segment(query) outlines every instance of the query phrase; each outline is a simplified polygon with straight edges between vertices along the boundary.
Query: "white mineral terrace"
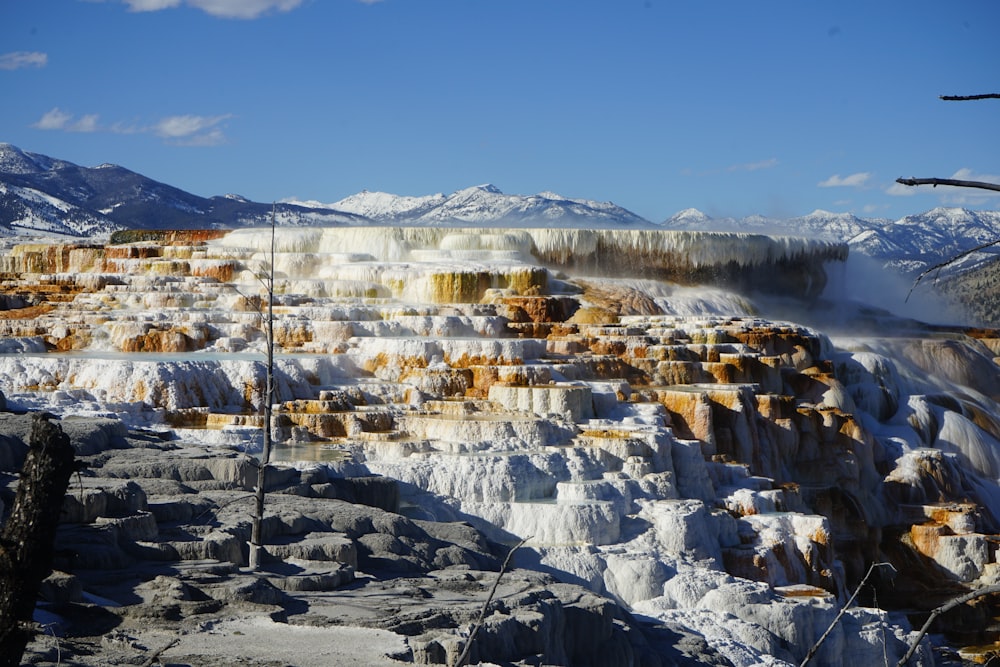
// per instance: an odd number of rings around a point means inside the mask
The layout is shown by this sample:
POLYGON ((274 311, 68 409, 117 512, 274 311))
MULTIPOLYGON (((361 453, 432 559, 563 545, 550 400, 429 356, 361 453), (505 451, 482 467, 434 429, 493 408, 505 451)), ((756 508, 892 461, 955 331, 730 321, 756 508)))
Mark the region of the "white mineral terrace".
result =
MULTIPOLYGON (((970 586, 997 581, 1000 573, 988 543, 1000 520, 1000 376, 995 360, 1000 341, 956 336, 834 340, 801 325, 766 320, 752 293, 733 291, 733 267, 746 272, 748 285, 814 298, 824 263, 845 258, 842 245, 743 234, 553 229, 342 228, 278 230, 275 241, 276 427, 278 458, 297 466, 325 465, 343 474, 380 474, 402 481, 404 512, 412 517, 467 521, 507 544, 526 537, 532 553, 521 561, 613 596, 637 612, 694 627, 736 664, 780 664, 766 655, 797 662, 826 626, 879 547, 881 534, 908 527, 915 512, 923 523, 912 544, 953 580, 970 586), (729 272, 720 284, 699 286, 666 281, 687 271, 702 281, 714 266, 729 272)), ((42 409, 59 414, 114 415, 133 425, 173 433, 186 440, 250 449, 258 446, 264 372, 260 278, 269 261, 270 230, 240 230, 206 242, 18 247, 2 259, 8 307, 0 315, 0 387, 11 409, 42 409)), ((906 634, 901 617, 859 607, 820 656, 822 665, 882 664, 881 638, 861 631, 847 644, 847 633, 877 619, 899 643, 906 634)))

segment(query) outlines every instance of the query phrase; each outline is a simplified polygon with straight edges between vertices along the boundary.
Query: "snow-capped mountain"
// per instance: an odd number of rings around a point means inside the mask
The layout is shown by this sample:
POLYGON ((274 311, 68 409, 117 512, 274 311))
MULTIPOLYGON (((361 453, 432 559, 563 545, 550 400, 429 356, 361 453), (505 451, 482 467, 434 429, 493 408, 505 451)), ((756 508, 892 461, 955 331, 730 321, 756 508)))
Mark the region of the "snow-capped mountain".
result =
POLYGON ((528 196, 504 193, 489 183, 459 190, 449 195, 440 194, 418 197, 401 196, 380 192, 364 191, 326 206, 361 215, 380 223, 430 225, 471 225, 493 224, 510 226, 621 227, 652 226, 650 222, 613 203, 569 198, 548 191, 528 196))
POLYGON ((448 198, 441 193, 424 196, 401 196, 388 193, 363 190, 362 192, 349 196, 337 202, 326 205, 310 202, 302 205, 321 206, 357 214, 378 222, 392 221, 402 218, 410 218, 419 217, 444 202, 448 198))
POLYGON ((71 204, 61 199, 34 188, 16 186, 0 182, 0 226, 5 227, 12 231, 37 232, 73 236, 92 236, 110 233, 120 227, 105 216, 71 204))
MULTIPOLYGON (((656 225, 613 203, 571 198, 548 192, 531 195, 506 194, 493 185, 477 185, 445 195, 405 196, 366 190, 330 204, 288 200, 275 205, 278 225, 396 224, 409 225, 474 225, 619 228, 660 228, 702 230, 729 230, 816 237, 847 242, 855 253, 871 256, 887 267, 910 276, 977 246, 1000 238, 1000 212, 943 207, 897 220, 870 218, 818 210, 804 216, 782 219, 754 215, 742 218, 713 218, 696 209, 687 209, 656 225)), ((264 225, 271 219, 272 204, 253 202, 234 194, 203 198, 112 164, 89 168, 0 143, 0 232, 51 233, 78 236, 98 235, 125 228, 231 228, 264 225)), ((949 266, 949 272, 964 271, 1000 256, 1000 246, 994 246, 949 266)))
MULTIPOLYGON (((853 251, 869 256, 902 273, 917 273, 979 245, 1000 239, 1000 211, 975 211, 959 208, 936 208, 926 212, 894 220, 882 218, 861 218, 849 213, 836 213, 818 210, 805 216, 783 219, 754 216, 743 218, 713 218, 695 209, 683 210, 661 223, 663 227, 674 229, 743 231, 807 236, 847 242, 853 251)), ((995 258, 1000 252, 1000 245, 975 254, 969 261, 956 263, 952 270, 967 269, 974 264, 995 258)))
MULTIPOLYGON (((65 234, 75 236, 106 234, 117 229, 210 228, 233 228, 267 224, 271 217, 272 204, 253 202, 234 194, 203 198, 110 163, 88 168, 0 143, 0 230, 65 234)), ((492 185, 479 185, 452 193, 413 197, 365 191, 328 205, 315 202, 282 201, 276 205, 276 219, 282 225, 400 224, 417 225, 473 225, 611 227, 653 226, 650 222, 616 204, 564 197, 550 192, 527 196, 505 194, 492 185)))
MULTIPOLYGON (((253 202, 237 195, 203 198, 146 177, 117 165, 105 164, 90 168, 22 150, 10 144, 0 143, 0 229, 15 233, 44 233, 74 236, 93 236, 127 228, 151 229, 162 228, 220 228, 254 226, 268 223, 273 205, 253 202)), ((298 225, 336 224, 359 224, 367 221, 349 213, 279 203, 276 212, 281 224, 298 225)))

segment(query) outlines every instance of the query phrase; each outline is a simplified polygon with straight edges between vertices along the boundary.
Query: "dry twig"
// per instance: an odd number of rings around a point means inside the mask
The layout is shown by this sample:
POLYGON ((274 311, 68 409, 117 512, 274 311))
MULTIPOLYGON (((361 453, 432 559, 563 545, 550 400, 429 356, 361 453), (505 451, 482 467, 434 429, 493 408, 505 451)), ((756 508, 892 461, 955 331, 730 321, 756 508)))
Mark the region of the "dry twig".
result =
POLYGON ((909 186, 928 185, 936 186, 941 185, 969 188, 985 189, 995 191, 1000 191, 1000 184, 980 181, 973 181, 953 179, 933 178, 897 178, 896 182, 900 184, 909 186))
POLYGON ((896 570, 890 563, 883 562, 881 563, 872 563, 866 574, 859 584, 850 598, 840 610, 825 632, 810 649, 801 663, 799 667, 803 667, 810 662, 823 643, 831 633, 847 610, 852 604, 871 575, 876 567, 886 566, 896 570))
POLYGON ((920 273, 915 280, 904 300, 904 303, 908 301, 913 291, 924 277, 935 270, 939 270, 951 264, 968 255, 1000 243, 1000 238, 980 245, 960 253, 943 262, 937 264, 920 273))
POLYGON ((966 101, 988 99, 1000 99, 1000 94, 994 93, 989 94, 961 95, 954 95, 950 96, 944 95, 940 96, 940 99, 946 101, 966 101))
POLYGON ((902 667, 910 658, 916 650, 922 638, 926 634, 934 620, 940 615, 950 610, 955 607, 975 599, 991 594, 1000 593, 1000 584, 993 584, 972 591, 962 596, 956 598, 933 610, 913 641, 905 655, 900 660, 897 664, 897 667, 902 667))
POLYGON ((167 644, 154 652, 142 663, 141 667, 150 667, 158 661, 161 654, 181 642, 180 639, 175 637, 167 644))
POLYGON ((521 540, 520 542, 510 549, 504 561, 488 596, 480 612, 479 617, 473 626, 465 646, 456 663, 455 667, 462 667, 467 660, 476 636, 483 622, 494 597, 502 576, 507 570, 510 561, 515 551, 525 544, 531 538, 530 536, 521 540))

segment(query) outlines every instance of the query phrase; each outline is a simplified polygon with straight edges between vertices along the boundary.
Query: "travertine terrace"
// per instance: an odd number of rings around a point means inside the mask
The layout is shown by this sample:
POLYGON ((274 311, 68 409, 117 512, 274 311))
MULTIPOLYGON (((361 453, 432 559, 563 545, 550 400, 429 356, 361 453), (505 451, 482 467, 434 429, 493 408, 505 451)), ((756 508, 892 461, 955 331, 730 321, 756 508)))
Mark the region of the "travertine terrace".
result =
MULTIPOLYGON (((1000 374, 994 360, 1000 345, 987 331, 977 337, 916 329, 893 338, 835 338, 791 322, 770 320, 757 297, 764 292, 812 303, 825 286, 824 263, 843 261, 846 249, 837 244, 740 234, 604 230, 491 230, 386 227, 276 230, 277 457, 300 468, 315 464, 341 475, 380 474, 401 481, 401 512, 411 518, 469 522, 497 542, 529 541, 520 563, 613 597, 639 614, 685 624, 741 660, 768 655, 798 663, 873 562, 894 562, 898 574, 879 578, 881 607, 857 607, 819 658, 826 665, 881 663, 885 635, 891 657, 905 651, 906 619, 892 610, 914 609, 999 577, 994 537, 1000 516, 1000 374)), ((175 234, 116 243, 42 243, 13 245, 2 258, 0 387, 10 408, 109 416, 189 442, 253 451, 257 445, 263 381, 260 275, 270 267, 270 229, 175 234)))

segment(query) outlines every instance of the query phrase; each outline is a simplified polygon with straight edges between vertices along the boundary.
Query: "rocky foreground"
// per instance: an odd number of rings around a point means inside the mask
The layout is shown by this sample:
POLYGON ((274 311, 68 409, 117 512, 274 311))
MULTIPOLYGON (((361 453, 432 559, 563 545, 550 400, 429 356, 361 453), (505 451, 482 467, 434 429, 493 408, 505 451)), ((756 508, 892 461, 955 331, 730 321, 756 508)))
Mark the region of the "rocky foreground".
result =
MULTIPOLYGON (((47 411, 59 416, 88 467, 71 483, 59 536, 59 572, 44 593, 63 638, 38 637, 32 658, 52 663, 231 664, 391 664, 392 660, 454 665, 468 643, 472 663, 566 665, 799 664, 833 624, 811 665, 896 664, 930 610, 963 593, 1000 581, 995 544, 1000 528, 1000 341, 995 332, 933 328, 830 298, 825 265, 845 258, 841 245, 740 234, 638 231, 333 228, 278 230, 273 258, 267 231, 123 235, 113 242, 19 244, 0 261, 0 386, 13 412, 47 411), (266 522, 267 574, 245 570, 264 383, 261 277, 275 270, 276 467, 271 474, 266 522), (521 542, 475 640, 468 639, 509 549, 521 542), (836 330, 795 323, 800 316, 836 330)), ((951 611, 924 638, 909 665, 946 664, 956 656, 990 655, 997 632, 988 598, 951 611)), ((14 475, 24 448, 26 415, 2 414, 0 467, 14 475)))
MULTIPOLYGON (((36 665, 199 665, 320 665, 455 664, 498 578, 507 549, 489 541, 467 524, 410 520, 398 514, 399 492, 392 479, 335 477, 322 467, 277 467, 269 484, 265 538, 269 556, 261 573, 245 569, 256 461, 240 452, 180 446, 152 432, 129 430, 115 420, 68 418, 61 422, 85 468, 66 496, 57 543, 57 569, 44 583, 36 617, 43 627, 23 660, 36 665)), ((504 664, 648 665, 731 664, 694 635, 669 624, 639 623, 613 600, 537 572, 517 568, 504 573, 468 657, 473 665, 481 660, 504 664)), ((11 484, 26 454, 31 415, 1 413, 0 448, 3 474, 11 484)))

